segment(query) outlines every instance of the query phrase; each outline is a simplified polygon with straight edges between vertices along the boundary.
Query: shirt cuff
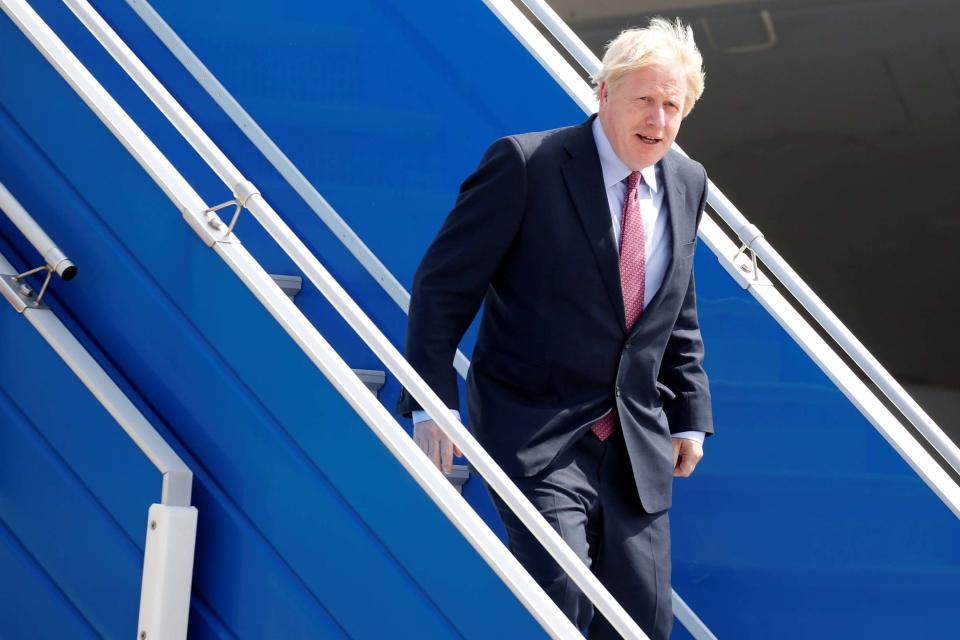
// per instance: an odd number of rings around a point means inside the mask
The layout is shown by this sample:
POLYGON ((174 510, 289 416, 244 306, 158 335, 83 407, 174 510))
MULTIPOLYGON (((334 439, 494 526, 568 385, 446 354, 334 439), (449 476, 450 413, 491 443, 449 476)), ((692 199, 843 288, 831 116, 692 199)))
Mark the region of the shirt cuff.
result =
MULTIPOLYGON (((422 410, 416 410, 412 412, 412 420, 414 424, 415 424, 431 419, 429 415, 426 411, 422 410)), ((460 413, 458 410, 448 409, 453 417, 458 421, 460 421, 460 413)))
POLYGON ((705 437, 705 432, 699 431, 682 431, 684 432, 673 433, 671 438, 678 438, 692 440, 696 441, 702 445, 704 441, 705 437))

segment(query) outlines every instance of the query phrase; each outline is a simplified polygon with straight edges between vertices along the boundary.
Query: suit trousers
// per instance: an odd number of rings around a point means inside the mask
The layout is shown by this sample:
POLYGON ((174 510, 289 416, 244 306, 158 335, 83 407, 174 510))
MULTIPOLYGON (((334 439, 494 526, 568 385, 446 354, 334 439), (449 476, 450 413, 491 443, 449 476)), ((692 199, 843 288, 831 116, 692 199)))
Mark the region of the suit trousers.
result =
MULTIPOLYGON (((646 513, 641 506, 621 429, 617 430, 608 440, 601 441, 589 431, 541 472, 531 477, 512 478, 520 489, 577 555, 652 640, 668 640, 672 625, 670 538, 668 512, 646 513)), ((510 550, 538 583, 579 629, 586 630, 589 640, 617 639, 621 637, 599 612, 520 521, 491 490, 490 492, 508 534, 510 550)))

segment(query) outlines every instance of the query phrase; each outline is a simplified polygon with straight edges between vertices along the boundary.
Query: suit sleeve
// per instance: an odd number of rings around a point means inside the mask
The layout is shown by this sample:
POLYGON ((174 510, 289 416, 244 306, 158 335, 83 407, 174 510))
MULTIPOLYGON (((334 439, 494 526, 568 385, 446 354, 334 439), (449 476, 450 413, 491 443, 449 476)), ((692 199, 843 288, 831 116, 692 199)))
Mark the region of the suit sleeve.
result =
MULTIPOLYGON (((526 197, 525 158, 516 140, 508 137, 496 141, 485 153, 477 169, 462 184, 455 204, 415 272, 410 302, 406 346, 406 359, 449 408, 458 409, 458 387, 453 361, 459 343, 477 312, 497 269, 517 234, 523 217, 526 197)), ((405 389, 401 391, 397 411, 406 416, 421 408, 405 389)))
MULTIPOLYGON (((713 434, 711 398, 707 376, 703 368, 704 349, 698 319, 694 276, 692 272, 681 308, 667 344, 659 373, 658 380, 674 393, 675 397, 664 402, 664 409, 672 432, 697 431, 713 434)), ((704 171, 704 185, 697 215, 697 227, 701 220, 706 202, 708 183, 704 171)))

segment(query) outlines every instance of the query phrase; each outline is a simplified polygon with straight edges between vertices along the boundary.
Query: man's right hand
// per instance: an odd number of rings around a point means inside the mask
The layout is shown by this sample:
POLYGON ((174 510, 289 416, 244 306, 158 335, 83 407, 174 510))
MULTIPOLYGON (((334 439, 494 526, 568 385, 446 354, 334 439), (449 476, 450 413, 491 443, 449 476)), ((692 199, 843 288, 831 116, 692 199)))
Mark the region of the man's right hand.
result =
POLYGON ((414 424, 413 431, 413 438, 415 442, 427 456, 444 474, 452 473, 453 457, 463 455, 460 451, 431 418, 414 424))

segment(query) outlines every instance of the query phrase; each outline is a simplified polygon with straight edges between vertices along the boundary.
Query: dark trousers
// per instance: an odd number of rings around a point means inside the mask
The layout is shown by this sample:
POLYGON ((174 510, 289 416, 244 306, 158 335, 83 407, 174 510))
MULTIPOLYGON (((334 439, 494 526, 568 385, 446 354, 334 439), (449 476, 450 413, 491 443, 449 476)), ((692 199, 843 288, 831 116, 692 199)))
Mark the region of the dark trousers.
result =
MULTIPOLYGON (((672 626, 671 574, 669 521, 667 511, 650 514, 644 512, 638 498, 622 433, 618 430, 603 443, 589 431, 542 472, 528 478, 512 478, 518 487, 652 640, 667 640, 672 626)), ((589 640, 617 639, 621 637, 592 604, 502 501, 490 491, 508 533, 510 550, 538 583, 579 629, 587 629, 589 640)))

